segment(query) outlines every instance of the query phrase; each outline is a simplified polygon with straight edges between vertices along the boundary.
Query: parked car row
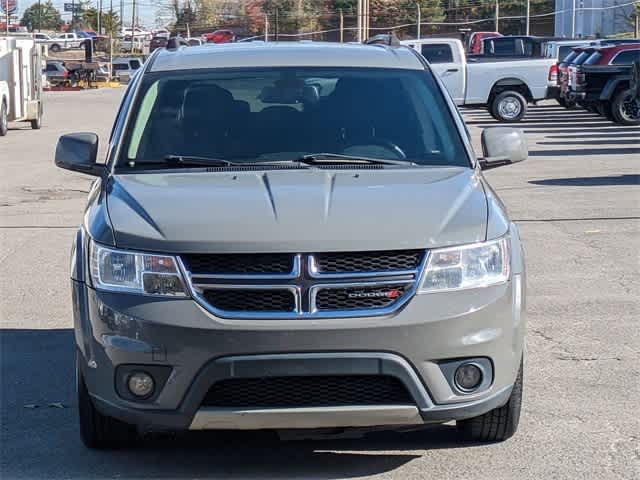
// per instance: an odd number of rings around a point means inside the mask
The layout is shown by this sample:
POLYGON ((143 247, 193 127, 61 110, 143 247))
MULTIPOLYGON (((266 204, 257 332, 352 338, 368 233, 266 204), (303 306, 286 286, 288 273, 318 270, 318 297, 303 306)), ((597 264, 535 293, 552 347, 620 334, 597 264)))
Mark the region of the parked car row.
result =
POLYGON ((625 125, 640 125, 640 100, 632 83, 634 65, 640 64, 640 40, 635 40, 636 43, 606 43, 578 47, 574 47, 557 66, 556 86, 557 98, 560 104, 568 108, 579 106, 600 114, 617 123, 625 125))
POLYGON ((88 67, 82 62, 74 61, 52 60, 47 60, 44 72, 48 83, 52 86, 72 86, 82 79, 87 79, 93 81, 105 81, 114 79, 127 82, 142 66, 142 61, 136 57, 121 57, 113 60, 110 74, 108 64, 98 64, 94 66, 88 67))

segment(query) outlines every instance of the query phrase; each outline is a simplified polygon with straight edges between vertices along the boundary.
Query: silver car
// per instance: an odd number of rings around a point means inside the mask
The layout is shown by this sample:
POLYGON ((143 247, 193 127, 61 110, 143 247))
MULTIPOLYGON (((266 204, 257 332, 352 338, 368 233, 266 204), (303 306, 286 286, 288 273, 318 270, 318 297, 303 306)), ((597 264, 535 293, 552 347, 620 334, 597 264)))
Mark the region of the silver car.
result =
POLYGON ((414 426, 456 420, 463 441, 503 441, 515 433, 520 415, 525 311, 525 266, 518 232, 481 170, 524 160, 528 154, 522 131, 501 126, 483 132, 484 157, 477 159, 461 116, 428 64, 416 51, 400 46, 284 42, 231 44, 155 51, 129 85, 113 127, 105 163, 97 162, 98 137, 88 132, 61 136, 55 155, 57 166, 96 176, 82 224, 72 245, 71 277, 77 360, 77 386, 82 440, 90 448, 122 446, 144 431, 219 429, 305 429, 414 426))

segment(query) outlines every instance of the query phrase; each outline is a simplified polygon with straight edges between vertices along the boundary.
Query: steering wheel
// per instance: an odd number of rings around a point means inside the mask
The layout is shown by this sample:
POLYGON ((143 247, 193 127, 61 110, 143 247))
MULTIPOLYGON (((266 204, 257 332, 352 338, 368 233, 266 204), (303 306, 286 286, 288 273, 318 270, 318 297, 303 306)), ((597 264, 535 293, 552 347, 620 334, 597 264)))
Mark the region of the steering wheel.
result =
POLYGON ((386 139, 375 137, 371 137, 364 140, 356 142, 358 143, 353 143, 344 148, 342 153, 346 155, 368 156, 372 156, 371 147, 380 147, 387 152, 392 152, 396 159, 403 160, 407 158, 406 153, 398 145, 391 141, 386 139))

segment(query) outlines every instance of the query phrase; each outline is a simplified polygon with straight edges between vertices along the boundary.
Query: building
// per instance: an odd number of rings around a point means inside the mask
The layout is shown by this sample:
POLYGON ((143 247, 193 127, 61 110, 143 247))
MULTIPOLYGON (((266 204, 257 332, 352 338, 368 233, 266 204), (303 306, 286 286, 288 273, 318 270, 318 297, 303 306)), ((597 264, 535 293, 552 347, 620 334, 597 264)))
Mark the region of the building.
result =
POLYGON ((623 5, 631 2, 627 0, 556 0, 555 35, 566 37, 603 37, 619 33, 633 31, 629 18, 633 10, 633 5, 623 5), (573 17, 573 9, 575 5, 575 32, 572 31, 573 17))

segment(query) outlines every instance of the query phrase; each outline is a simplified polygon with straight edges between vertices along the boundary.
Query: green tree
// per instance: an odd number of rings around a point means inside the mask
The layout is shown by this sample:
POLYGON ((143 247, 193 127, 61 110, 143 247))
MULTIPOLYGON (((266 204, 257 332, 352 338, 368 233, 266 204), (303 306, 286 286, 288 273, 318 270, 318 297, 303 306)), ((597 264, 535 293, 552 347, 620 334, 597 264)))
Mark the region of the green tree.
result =
MULTIPOLYGON (((117 36, 120 29, 120 20, 117 12, 103 11, 101 17, 101 25, 105 35, 110 36, 117 36)), ((97 32, 98 30, 98 10, 93 7, 89 7, 82 12, 82 22, 86 28, 87 27, 97 32)))
POLYGON ((51 0, 47 0, 46 2, 38 4, 38 3, 32 5, 25 10, 20 24, 27 26, 31 30, 37 29, 54 30, 58 30, 64 24, 60 13, 52 4, 51 0))

